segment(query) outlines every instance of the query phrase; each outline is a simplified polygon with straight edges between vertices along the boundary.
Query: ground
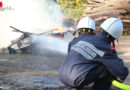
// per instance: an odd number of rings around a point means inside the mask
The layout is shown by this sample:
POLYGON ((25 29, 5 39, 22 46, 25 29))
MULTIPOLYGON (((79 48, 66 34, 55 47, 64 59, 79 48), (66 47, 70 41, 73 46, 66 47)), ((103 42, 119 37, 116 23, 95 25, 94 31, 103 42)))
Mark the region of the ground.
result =
MULTIPOLYGON (((44 55, 39 55, 21 54, 15 54, 11 55, 7 54, 0 54, 0 90, 2 89, 3 90, 42 90, 40 89, 47 90, 72 90, 67 87, 66 87, 59 81, 57 77, 58 73, 58 70, 66 55, 58 53, 54 53, 48 52, 48 55, 47 53, 44 55)), ((116 43, 116 47, 119 57, 123 58, 125 64, 130 70, 130 38, 128 39, 119 39, 119 43, 116 43)), ((129 75, 124 83, 130 85, 130 75, 129 75)), ((112 87, 113 89, 111 90, 119 90, 119 89, 112 87)))

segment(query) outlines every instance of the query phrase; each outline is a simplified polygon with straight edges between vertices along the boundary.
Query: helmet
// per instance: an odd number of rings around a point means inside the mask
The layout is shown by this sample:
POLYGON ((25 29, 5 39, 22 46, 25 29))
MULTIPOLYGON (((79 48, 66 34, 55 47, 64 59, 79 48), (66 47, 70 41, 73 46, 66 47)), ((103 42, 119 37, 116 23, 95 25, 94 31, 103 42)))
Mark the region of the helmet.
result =
POLYGON ((120 18, 110 18, 106 20, 99 26, 103 29, 112 36, 112 37, 117 38, 122 35, 123 27, 123 25, 120 18))
POLYGON ((84 17, 86 18, 83 18, 78 22, 77 29, 82 28, 89 28, 95 30, 96 30, 95 26, 95 22, 90 18, 88 17, 84 17))

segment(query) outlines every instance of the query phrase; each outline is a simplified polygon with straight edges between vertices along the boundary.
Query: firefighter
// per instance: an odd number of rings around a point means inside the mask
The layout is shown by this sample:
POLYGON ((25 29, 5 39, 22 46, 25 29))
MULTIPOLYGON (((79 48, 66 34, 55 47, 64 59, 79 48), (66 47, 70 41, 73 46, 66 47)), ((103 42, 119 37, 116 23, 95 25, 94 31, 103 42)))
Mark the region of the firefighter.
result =
POLYGON ((92 88, 91 86, 92 90, 110 90, 111 86, 111 81, 114 79, 118 80, 119 82, 123 82, 126 78, 128 74, 128 70, 124 65, 122 59, 119 58, 116 53, 113 53, 113 48, 111 48, 111 43, 121 35, 123 30, 123 26, 120 18, 110 18, 106 20, 101 24, 101 32, 99 32, 96 36, 84 38, 82 39, 72 46, 63 63, 59 70, 59 78, 65 85, 77 88, 77 89, 82 90, 83 87, 86 86, 91 85, 89 84, 93 83, 92 88))
POLYGON ((77 29, 74 35, 77 36, 69 43, 68 50, 69 53, 71 46, 78 42, 80 40, 88 36, 92 36, 95 35, 94 32, 95 30, 96 32, 95 23, 96 22, 92 21, 94 20, 89 17, 85 17, 83 18, 78 22, 77 29))

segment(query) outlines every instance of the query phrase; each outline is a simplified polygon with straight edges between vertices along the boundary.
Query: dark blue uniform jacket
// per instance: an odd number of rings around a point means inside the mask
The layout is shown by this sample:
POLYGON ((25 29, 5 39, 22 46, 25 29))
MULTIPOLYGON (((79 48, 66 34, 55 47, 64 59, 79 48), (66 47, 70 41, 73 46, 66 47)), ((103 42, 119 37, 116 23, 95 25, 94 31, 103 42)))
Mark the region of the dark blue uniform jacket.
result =
POLYGON ((108 39, 107 39, 105 35, 101 33, 96 34, 98 35, 93 36, 89 36, 86 38, 84 38, 79 41, 73 45, 72 45, 70 50, 62 65, 59 70, 59 79, 66 85, 68 85, 74 87, 78 85, 83 82, 83 81, 89 72, 96 67, 101 64, 105 66, 106 68, 115 78, 116 79, 121 82, 124 81, 128 74, 128 70, 124 65, 122 60, 117 56, 116 51, 114 54, 113 52, 110 48, 111 44, 110 45, 111 41, 108 39))
POLYGON ((93 34, 87 34, 89 35, 85 34, 80 34, 78 38, 74 38, 69 44, 68 49, 68 53, 70 50, 72 45, 73 45, 79 41, 80 40, 84 38, 93 36, 93 34))

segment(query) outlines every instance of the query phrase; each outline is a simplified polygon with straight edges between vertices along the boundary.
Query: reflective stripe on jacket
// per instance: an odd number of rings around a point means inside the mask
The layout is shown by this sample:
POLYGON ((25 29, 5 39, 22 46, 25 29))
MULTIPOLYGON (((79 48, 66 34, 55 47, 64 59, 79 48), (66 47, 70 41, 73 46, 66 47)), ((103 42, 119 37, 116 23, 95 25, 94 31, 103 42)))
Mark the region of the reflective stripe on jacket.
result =
POLYGON ((78 78, 79 84, 83 81, 85 76, 81 76, 83 75, 87 75, 88 72, 96 67, 101 64, 105 66, 108 71, 119 81, 122 82, 127 77, 128 73, 128 69, 124 66, 123 61, 119 58, 117 56, 116 51, 114 54, 113 52, 110 48, 110 45, 111 41, 106 38, 104 34, 100 33, 94 36, 90 36, 83 39, 82 39, 76 43, 71 47, 71 49, 66 57, 64 62, 59 70, 59 77, 61 81, 65 84, 70 86, 75 87, 75 83, 78 78), (79 81, 78 77, 84 77, 79 81))

